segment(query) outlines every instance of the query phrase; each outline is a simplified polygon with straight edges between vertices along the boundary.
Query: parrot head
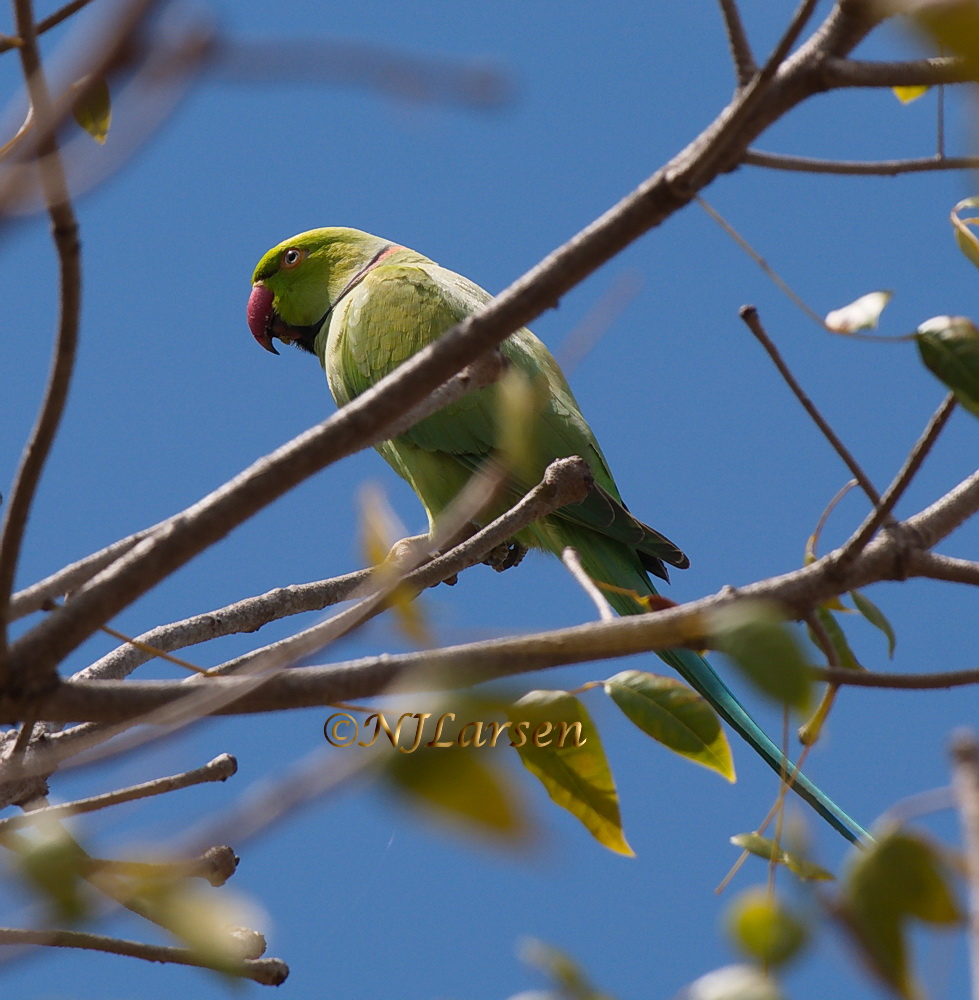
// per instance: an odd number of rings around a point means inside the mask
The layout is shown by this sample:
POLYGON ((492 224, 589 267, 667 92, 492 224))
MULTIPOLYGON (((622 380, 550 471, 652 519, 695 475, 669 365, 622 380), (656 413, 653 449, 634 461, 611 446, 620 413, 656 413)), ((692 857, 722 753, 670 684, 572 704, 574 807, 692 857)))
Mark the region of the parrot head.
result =
POLYGON ((253 285, 247 308, 248 325, 255 339, 268 351, 277 354, 272 339, 294 344, 312 353, 316 336, 336 305, 358 280, 386 254, 399 248, 382 239, 354 229, 331 227, 301 233, 272 248, 259 261, 252 278, 253 285))

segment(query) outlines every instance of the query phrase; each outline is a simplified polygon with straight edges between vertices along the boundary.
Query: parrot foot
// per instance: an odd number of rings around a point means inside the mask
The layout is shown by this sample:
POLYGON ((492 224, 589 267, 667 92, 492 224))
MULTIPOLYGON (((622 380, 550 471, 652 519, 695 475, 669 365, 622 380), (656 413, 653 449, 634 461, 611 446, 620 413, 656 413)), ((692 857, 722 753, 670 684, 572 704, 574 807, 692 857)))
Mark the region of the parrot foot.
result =
POLYGON ((489 552, 483 563, 490 566, 497 572, 502 572, 518 565, 526 554, 527 548, 515 539, 497 546, 489 552))

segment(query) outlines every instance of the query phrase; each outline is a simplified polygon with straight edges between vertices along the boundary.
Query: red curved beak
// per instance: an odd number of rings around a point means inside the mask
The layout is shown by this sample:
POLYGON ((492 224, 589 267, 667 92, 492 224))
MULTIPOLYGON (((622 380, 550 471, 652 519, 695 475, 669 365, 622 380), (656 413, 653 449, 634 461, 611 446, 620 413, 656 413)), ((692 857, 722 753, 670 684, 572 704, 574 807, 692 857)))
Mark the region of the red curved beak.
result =
POLYGON ((249 328, 253 336, 262 347, 274 354, 279 353, 273 345, 271 329, 274 316, 273 301, 274 297, 272 292, 260 282, 253 286, 247 305, 247 319, 249 328))

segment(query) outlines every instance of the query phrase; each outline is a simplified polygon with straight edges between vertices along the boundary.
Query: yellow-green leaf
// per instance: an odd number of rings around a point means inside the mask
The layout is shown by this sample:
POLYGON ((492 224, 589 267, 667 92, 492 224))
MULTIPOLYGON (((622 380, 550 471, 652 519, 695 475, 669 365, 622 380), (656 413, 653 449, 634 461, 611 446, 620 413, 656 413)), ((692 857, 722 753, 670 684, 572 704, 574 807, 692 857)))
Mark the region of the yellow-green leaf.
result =
POLYGON ((888 6, 895 12, 908 15, 913 23, 943 50, 959 56, 966 62, 966 68, 973 74, 972 78, 979 74, 979 4, 972 0, 889 0, 888 6))
POLYGON ((56 820, 29 834, 6 842, 6 846, 14 848, 21 873, 40 896, 54 923, 74 923, 87 916, 89 908, 83 890, 83 877, 90 867, 88 857, 83 849, 56 820))
POLYGON ((772 840, 757 833, 752 832, 733 836, 729 839, 732 844, 754 855, 777 864, 783 864, 804 881, 832 881, 835 877, 832 873, 795 852, 789 852, 772 840))
POLYGON ((958 214, 965 208, 979 208, 979 197, 970 197, 957 203, 951 211, 950 217, 957 245, 963 253, 975 266, 979 268, 979 239, 970 227, 979 224, 979 219, 973 217, 961 219, 958 214))
POLYGON ((111 121, 111 103, 108 85, 104 77, 91 82, 86 76, 75 84, 75 88, 83 92, 71 107, 76 122, 100 144, 105 144, 111 121))
POLYGON ((930 88, 926 85, 915 85, 913 86, 896 86, 891 89, 896 97, 904 104, 910 103, 924 95, 930 88))
POLYGON ((554 802, 576 816, 596 839, 609 849, 628 856, 634 856, 623 834, 616 787, 597 730, 583 704, 567 692, 538 690, 529 693, 509 707, 511 743, 517 750, 525 767, 539 779, 554 802))
POLYGON ((732 938, 737 947, 749 957, 769 968, 783 965, 800 951, 808 937, 807 927, 772 894, 764 887, 755 887, 742 892, 730 906, 727 915, 727 925, 732 938))
MULTIPOLYGON (((489 746, 489 732, 481 727, 479 735, 471 718, 483 721, 487 713, 454 705, 456 720, 445 719, 438 732, 438 746, 426 746, 427 742, 435 742, 437 719, 426 719, 425 738, 411 753, 391 753, 385 774, 395 791, 421 812, 438 822, 453 822, 498 840, 514 842, 525 839, 530 830, 521 799, 506 772, 493 761, 493 755, 502 754, 507 732, 494 746, 489 746)), ((410 747, 413 740, 406 738, 402 745, 410 747)))
POLYGON ((922 836, 893 828, 883 833, 863 851, 854 853, 846 872, 839 912, 874 971, 902 997, 912 1000, 920 993, 911 968, 907 927, 910 918, 941 925, 958 924, 964 919, 950 886, 941 856, 931 843, 922 836))
POLYGON ((864 295, 847 305, 828 313, 824 321, 827 328, 836 333, 849 334, 863 330, 876 328, 881 313, 894 294, 889 291, 875 291, 864 295))
POLYGON ((625 670, 604 682, 606 692, 629 719, 644 732, 676 753, 717 772, 731 782, 736 780, 729 744, 715 712, 702 696, 675 678, 667 678, 635 670, 625 670))
POLYGON ((742 601, 721 608, 712 613, 710 628, 713 646, 730 658, 757 688, 776 701, 804 712, 809 706, 811 695, 811 667, 796 637, 784 624, 784 616, 774 604, 758 601, 742 601))
POLYGON ((858 611, 862 614, 864 618, 880 630, 887 637, 889 657, 893 658, 896 644, 896 637, 892 626, 886 617, 875 604, 859 591, 853 590, 850 594, 858 611))
POLYGON ((967 317, 937 316, 920 325, 915 336, 922 361, 954 394, 957 401, 974 415, 979 416, 979 331, 967 317))
POLYGON ((542 941, 532 938, 524 941, 521 948, 521 958, 527 963, 534 966, 551 979, 558 992, 552 995, 568 1000, 612 1000, 607 994, 600 993, 593 987, 584 971, 576 960, 562 950, 542 941))

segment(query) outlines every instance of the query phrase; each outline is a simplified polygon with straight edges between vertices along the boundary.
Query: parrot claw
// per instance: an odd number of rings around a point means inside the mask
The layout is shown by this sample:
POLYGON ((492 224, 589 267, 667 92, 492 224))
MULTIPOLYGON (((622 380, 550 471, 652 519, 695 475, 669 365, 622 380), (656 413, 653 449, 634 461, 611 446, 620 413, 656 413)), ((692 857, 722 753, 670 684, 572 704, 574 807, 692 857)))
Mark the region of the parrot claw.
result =
POLYGON ((488 565, 498 572, 502 572, 518 565, 526 554, 528 548, 514 540, 495 546, 483 561, 484 565, 488 565))

